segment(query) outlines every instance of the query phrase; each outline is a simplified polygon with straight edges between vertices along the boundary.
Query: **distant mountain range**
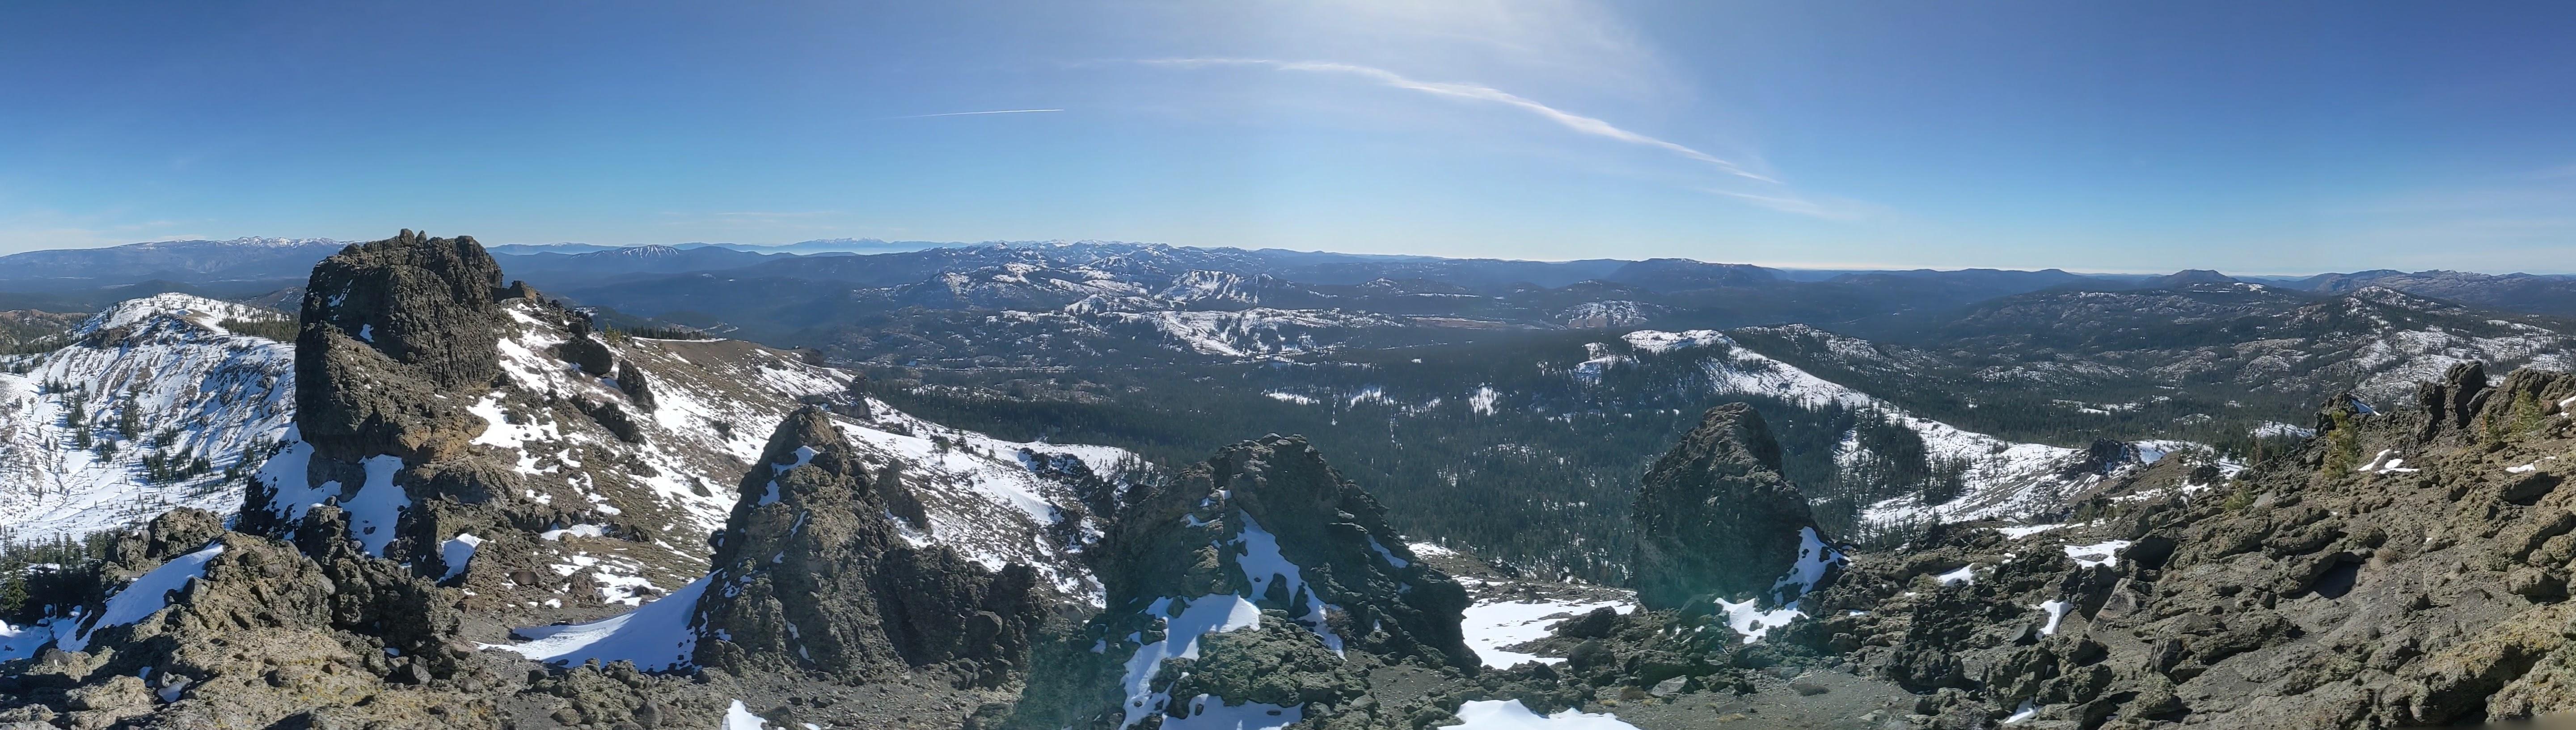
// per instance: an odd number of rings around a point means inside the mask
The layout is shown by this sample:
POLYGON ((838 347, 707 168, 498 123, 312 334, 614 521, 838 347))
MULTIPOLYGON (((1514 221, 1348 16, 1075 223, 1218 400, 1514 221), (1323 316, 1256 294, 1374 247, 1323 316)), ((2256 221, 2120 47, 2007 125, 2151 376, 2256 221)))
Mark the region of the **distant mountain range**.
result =
MULTIPOLYGON (((773 285, 776 295, 902 286, 1012 263, 1069 271, 1097 258, 1130 268, 1103 271, 1109 279, 1142 274, 1161 284, 1195 269, 1262 278, 1272 297, 1302 297, 1297 287, 1373 286, 1375 295, 1421 298, 1451 295, 1525 300, 1527 304, 1569 310, 1645 292, 1669 301, 1604 305, 1619 311, 1723 310, 1739 323, 1874 315, 1880 310, 1948 306, 2054 287, 2101 290, 2144 289, 2240 281, 2328 295, 2372 286, 2513 312, 2576 317, 2576 276, 2380 270, 2292 277, 2233 277, 2206 269, 2151 277, 1994 269, 1875 271, 1792 270, 1684 259, 1533 261, 1181 246, 1092 241, 963 243, 840 238, 773 245, 698 242, 672 245, 516 244, 490 247, 510 275, 551 290, 582 290, 621 310, 637 304, 626 292, 655 288, 651 278, 720 272, 773 285)), ((0 256, 0 307, 88 310, 153 291, 181 291, 241 299, 292 286, 318 261, 347 243, 310 237, 148 242, 101 248, 49 250, 0 256)), ((691 282, 662 282, 688 290, 691 282)))
POLYGON ((731 243, 691 242, 662 246, 622 246, 582 243, 532 244, 512 244, 491 246, 486 250, 495 255, 522 255, 551 253, 576 254, 610 251, 629 248, 667 248, 688 250, 712 248, 757 253, 823 254, 828 253, 881 253, 919 250, 929 248, 964 245, 954 242, 908 241, 891 241, 869 238, 833 238, 774 245, 731 243))

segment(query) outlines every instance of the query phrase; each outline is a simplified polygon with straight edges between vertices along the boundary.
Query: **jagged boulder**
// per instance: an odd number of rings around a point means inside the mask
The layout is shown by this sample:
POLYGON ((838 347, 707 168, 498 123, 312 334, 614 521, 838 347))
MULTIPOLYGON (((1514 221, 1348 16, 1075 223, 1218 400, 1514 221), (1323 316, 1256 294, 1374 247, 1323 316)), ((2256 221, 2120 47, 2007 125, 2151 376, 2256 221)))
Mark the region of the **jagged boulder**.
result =
POLYGON ((615 363, 613 352, 596 335, 587 316, 577 312, 570 318, 570 338, 557 347, 559 357, 574 363, 586 373, 594 377, 608 377, 615 363))
POLYGON ((1774 600, 1776 584, 1800 562, 1805 543, 1818 536, 1805 496, 1781 474, 1781 450, 1761 416, 1748 405, 1737 403, 1710 408, 1696 427, 1646 471, 1632 511, 1640 534, 1634 562, 1639 601, 1649 608, 1679 608, 1697 598, 1712 596, 1774 600))
POLYGON ((2482 363, 2465 362, 2452 365, 2440 381, 2419 384, 2418 405, 2426 415, 2418 439, 2428 441, 2444 431, 2464 429, 2469 426, 2490 384, 2482 363))
POLYGON ((648 413, 654 411, 658 406, 649 377, 630 361, 620 361, 617 367, 615 380, 620 391, 625 394, 638 409, 648 413))
POLYGON ((1015 563, 993 572, 943 546, 914 547, 889 515, 889 494, 877 488, 874 474, 820 408, 796 410, 774 433, 760 462, 747 473, 727 528, 716 537, 715 569, 697 610, 699 664, 735 670, 811 670, 859 681, 909 671, 943 672, 960 686, 997 686, 1024 668, 1033 631, 1051 612, 1034 569, 1015 563))
POLYGON ((1117 727, 1254 705, 1299 709, 1308 719, 1339 714, 1349 727, 1402 726, 1417 708, 1360 701, 1359 662, 1407 663, 1472 672, 1480 665, 1461 635, 1460 620, 1469 600, 1458 582, 1413 556, 1386 521, 1383 508, 1300 437, 1271 436, 1230 446, 1168 480, 1136 485, 1095 552, 1095 568, 1108 592, 1107 609, 1081 629, 1043 648, 1011 727, 1117 727))

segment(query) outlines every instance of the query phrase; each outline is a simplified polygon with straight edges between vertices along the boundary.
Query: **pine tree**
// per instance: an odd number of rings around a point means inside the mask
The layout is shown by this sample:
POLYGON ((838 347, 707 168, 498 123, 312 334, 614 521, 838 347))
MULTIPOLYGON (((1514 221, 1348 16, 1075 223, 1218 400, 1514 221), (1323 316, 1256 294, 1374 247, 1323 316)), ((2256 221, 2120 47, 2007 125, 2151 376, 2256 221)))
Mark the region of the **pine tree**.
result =
POLYGON ((118 430, 123 440, 130 442, 138 440, 141 435, 140 408, 141 404, 139 388, 129 391, 127 400, 120 411, 118 430))

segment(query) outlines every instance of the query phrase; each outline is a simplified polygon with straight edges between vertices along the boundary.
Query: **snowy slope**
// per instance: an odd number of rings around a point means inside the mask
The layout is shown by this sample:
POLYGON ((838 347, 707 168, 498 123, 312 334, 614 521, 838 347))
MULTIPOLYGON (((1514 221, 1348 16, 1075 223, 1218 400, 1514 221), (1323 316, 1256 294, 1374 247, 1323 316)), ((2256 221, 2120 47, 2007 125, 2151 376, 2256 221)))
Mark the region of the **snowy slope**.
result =
POLYGON ((1317 350, 1360 329, 1399 326, 1403 321, 1382 315, 1341 312, 1337 310, 1293 310, 1255 308, 1241 311, 1193 311, 1103 312, 1093 316, 1101 322, 1148 326, 1163 333, 1175 347, 1202 354, 1234 357, 1281 354, 1317 350))
MULTIPOLYGON (((873 471, 899 464, 907 483, 922 500, 931 523, 928 530, 908 529, 904 537, 915 544, 939 544, 957 550, 960 555, 995 570, 1014 562, 1031 565, 1065 596, 1097 606, 1102 602, 1100 585, 1080 560, 1077 550, 1099 534, 1094 526, 1072 522, 1074 497, 1065 483, 1049 476, 1076 461, 1105 476, 1136 462, 1132 454, 1115 448, 1011 442, 927 423, 870 400, 871 415, 862 419, 835 415, 834 423, 873 471)), ((512 633, 519 643, 489 645, 550 663, 629 660, 650 671, 686 666, 699 634, 688 624, 709 577, 700 575, 655 600, 627 602, 636 609, 584 623, 520 628, 512 633)), ((835 376, 838 371, 812 367, 805 375, 835 376)))
MULTIPOLYGON (((781 418, 807 403, 827 403, 871 463, 898 468, 926 508, 930 524, 913 538, 947 545, 994 568, 1014 561, 1033 565, 1066 595, 1097 600, 1098 587, 1074 553, 1097 529, 1080 519, 1074 474, 1086 471, 1110 482, 1136 459, 1117 449, 1002 441, 921 421, 852 392, 853 375, 747 342, 618 338, 607 346, 651 383, 650 411, 627 399, 614 378, 590 377, 555 352, 572 335, 560 315, 528 301, 505 303, 513 328, 499 344, 505 382, 485 394, 461 394, 487 425, 473 443, 516 469, 528 500, 558 507, 565 516, 537 546, 562 593, 553 607, 636 605, 679 588, 706 571, 702 536, 722 526, 736 500, 736 486, 781 418), (635 428, 623 437, 573 404, 626 402, 635 428)), ((391 484, 309 485, 300 470, 309 449, 293 438, 293 346, 221 329, 227 319, 284 320, 278 313, 182 295, 161 295, 118 304, 80 325, 62 350, 0 360, 18 374, 0 373, 0 536, 21 540, 80 535, 141 522, 181 505, 228 515, 239 510, 250 473, 291 488, 281 509, 296 510, 332 497, 375 530, 368 549, 380 551, 411 504, 391 484), (204 454, 208 472, 165 482, 150 481, 143 461, 157 449, 181 465, 204 454), (93 444, 114 444, 113 456, 77 447, 67 417, 77 402, 93 444), (129 407, 135 414, 135 439, 119 429, 129 407)), ((489 535, 442 535, 463 561, 489 535)))
POLYGON ((19 540, 79 535, 143 521, 174 507, 191 506, 227 513, 239 506, 241 482, 224 480, 223 470, 248 457, 253 466, 285 431, 292 417, 292 349, 287 345, 222 329, 225 319, 284 320, 283 314, 180 294, 163 294, 120 303, 90 318, 72 332, 73 344, 49 353, 9 358, 10 369, 26 369, 24 374, 0 374, 0 527, 19 540), (205 456, 211 471, 158 484, 147 479, 145 458, 156 451, 166 455, 205 456), (113 444, 113 455, 78 448, 67 418, 76 400, 87 414, 85 428, 94 444, 113 444), (136 438, 126 439, 120 428, 129 409, 133 410, 136 438))
MULTIPOLYGON (((1622 337, 1634 352, 1661 356, 1684 351, 1703 358, 1702 366, 1709 388, 1718 393, 1768 396, 1810 407, 1836 405, 1873 412, 1920 435, 1931 458, 1957 460, 1967 465, 1963 495, 1942 505, 1926 506, 1911 494, 1873 504, 1863 512, 1864 521, 1883 524, 1913 520, 1955 521, 2016 516, 2058 505, 2063 498, 2101 480, 2100 474, 2068 475, 2069 467, 2085 459, 2083 450, 2037 444, 2009 442, 1910 414, 1891 403, 1825 379, 1741 346, 1722 332, 1707 330, 1676 332, 1641 330, 1622 337)), ((1616 355, 1600 355, 1593 361, 1614 368, 1616 355)))
MULTIPOLYGON (((1074 553, 1097 530, 1081 522, 1073 465, 1106 478, 1134 459, 1119 449, 1008 442, 920 421, 855 392, 853 374, 806 363, 794 354, 733 340, 666 340, 581 334, 565 312, 533 301, 501 302, 511 328, 497 344, 503 376, 489 392, 458 394, 485 423, 472 444, 517 472, 521 500, 544 505, 562 516, 531 549, 552 574, 539 571, 549 595, 519 597, 540 618, 553 609, 635 606, 682 588, 707 572, 703 536, 723 526, 736 502, 738 485, 786 414, 812 403, 829 408, 876 473, 898 472, 924 505, 929 524, 910 538, 946 545, 995 569, 1012 562, 1029 564, 1070 597, 1097 599, 1098 587, 1074 553), (562 346, 578 336, 608 350, 620 367, 612 377, 595 377, 565 358, 562 346), (619 383, 630 365, 641 383, 619 383)), ((370 524, 394 524, 408 506, 402 499, 371 500, 372 488, 331 483, 308 488, 298 458, 273 459, 260 476, 264 483, 290 485, 283 509, 294 509, 332 497, 370 524)), ((470 556, 489 535, 441 536, 470 556)), ((310 449, 290 439, 283 454, 300 456, 310 449)), ((451 575, 470 585, 493 576, 451 575)))

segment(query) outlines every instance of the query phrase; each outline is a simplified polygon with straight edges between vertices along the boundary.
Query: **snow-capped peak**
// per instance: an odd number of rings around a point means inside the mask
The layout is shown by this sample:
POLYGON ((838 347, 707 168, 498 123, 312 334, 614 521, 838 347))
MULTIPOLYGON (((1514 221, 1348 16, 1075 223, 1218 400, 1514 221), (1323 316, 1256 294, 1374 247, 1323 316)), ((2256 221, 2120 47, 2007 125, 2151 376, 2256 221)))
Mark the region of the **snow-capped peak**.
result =
POLYGON ((342 241, 326 238, 243 237, 226 240, 210 240, 198 239, 144 242, 127 245, 138 248, 170 248, 184 246, 220 245, 238 247, 285 248, 319 245, 345 245, 342 241))
POLYGON ((262 320, 282 320, 288 317, 282 313, 180 293, 161 293, 115 304, 86 320, 71 331, 75 337, 84 337, 97 332, 121 328, 147 328, 156 323, 187 325, 218 333, 222 332, 218 323, 227 319, 262 320))

